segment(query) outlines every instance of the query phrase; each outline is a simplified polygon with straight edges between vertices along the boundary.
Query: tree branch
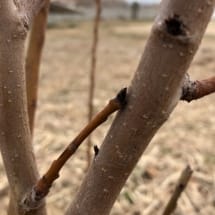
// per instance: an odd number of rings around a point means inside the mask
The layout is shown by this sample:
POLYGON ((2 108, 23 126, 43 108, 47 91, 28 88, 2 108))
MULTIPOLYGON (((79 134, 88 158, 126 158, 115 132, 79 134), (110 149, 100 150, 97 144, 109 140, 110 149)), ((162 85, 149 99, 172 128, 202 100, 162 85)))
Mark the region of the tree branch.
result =
MULTIPOLYGON (((44 0, 47 2, 46 3, 35 18, 34 19, 32 26, 31 31, 27 53, 26 66, 25 64, 26 76, 27 98, 28 114, 30 130, 33 137, 34 118, 35 116, 36 105, 37 101, 37 91, 38 85, 39 69, 42 52, 45 36, 46 24, 48 12, 49 4, 49 0, 44 0)), ((14 208, 12 200, 11 196, 8 208, 8 214, 12 214, 15 215, 14 208)))
POLYGON ((164 0, 161 4, 160 12, 154 23, 151 33, 145 47, 143 56, 128 91, 128 104, 123 112, 118 113, 102 145, 83 182, 73 201, 67 210, 66 215, 78 215, 82 214, 89 215, 108 215, 118 195, 136 164, 152 138, 161 126, 168 118, 174 108, 180 99, 181 95, 181 89, 186 71, 189 67, 194 55, 197 50, 213 11, 215 2, 198 0, 164 0), (202 8, 202 13, 198 13, 198 8, 202 8))
MULTIPOLYGON (((26 31, 20 19, 20 17, 16 10, 14 10, 14 2, 9 0, 7 1, 0 1, 0 30, 1 34, 0 41, 0 48, 1 52, 0 59, 0 69, 1 67, 0 77, 0 144, 3 160, 7 175, 14 204, 13 205, 14 211, 11 211, 11 215, 17 214, 20 215, 25 214, 19 204, 24 194, 34 185, 38 178, 38 173, 33 152, 28 124, 27 107, 26 94, 25 77, 24 62, 26 31)), ((29 214, 33 215, 46 215, 44 205, 41 205, 41 207, 29 214)))
POLYGON ((192 82, 187 74, 186 77, 183 87, 182 93, 181 100, 186 100, 184 101, 191 102, 192 100, 196 100, 213 93, 215 92, 215 76, 212 77, 204 80, 198 81, 199 80, 193 81, 192 82))
POLYGON ((173 213, 176 208, 178 200, 180 197, 182 193, 185 189, 191 177, 193 172, 189 165, 182 171, 182 172, 176 187, 163 213, 163 215, 171 215, 173 213))
POLYGON ((38 14, 34 19, 31 31, 28 49, 27 51, 26 66, 26 80, 27 94, 28 110, 29 122, 31 133, 33 133, 34 122, 35 114, 37 103, 37 97, 38 85, 39 73, 41 57, 44 43, 45 39, 45 35, 47 19, 49 6, 49 0, 45 0, 45 4, 44 5, 38 14))
POLYGON ((85 138, 95 129, 101 124, 107 120, 108 116, 112 114, 114 112, 120 109, 123 109, 126 104, 126 88, 120 91, 115 98, 109 101, 108 105, 105 106, 103 110, 98 113, 89 123, 76 137, 63 152, 52 164, 50 168, 48 170, 38 182, 33 187, 31 191, 27 193, 22 202, 22 207, 27 211, 31 210, 40 206, 41 201, 48 193, 54 181, 59 177, 59 173, 62 168, 66 162, 76 151, 85 138))

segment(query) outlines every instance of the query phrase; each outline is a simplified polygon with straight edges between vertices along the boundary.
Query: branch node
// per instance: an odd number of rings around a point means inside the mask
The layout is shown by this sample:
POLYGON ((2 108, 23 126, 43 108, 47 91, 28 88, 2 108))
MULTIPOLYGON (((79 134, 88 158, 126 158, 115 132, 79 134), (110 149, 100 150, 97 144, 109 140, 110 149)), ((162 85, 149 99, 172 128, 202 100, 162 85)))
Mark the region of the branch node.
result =
POLYGON ((94 145, 94 153, 95 157, 98 155, 99 151, 99 149, 97 145, 94 145))
POLYGON ((190 102, 194 99, 195 95, 194 97, 197 88, 197 84, 196 81, 191 81, 188 75, 187 74, 185 81, 184 86, 183 84, 182 91, 181 100, 186 100, 184 101, 190 102))
POLYGON ((44 194, 37 192, 34 188, 28 193, 27 193, 21 201, 20 204, 21 208, 26 212, 28 212, 32 210, 35 210, 43 206, 44 204, 44 200, 40 197, 44 194))
POLYGON ((201 80, 191 81, 188 74, 187 76, 186 74, 184 84, 182 88, 182 93, 181 100, 188 101, 186 102, 191 102, 192 100, 196 100, 201 98, 207 95, 211 94, 215 92, 215 76, 204 80, 201 80))
POLYGON ((165 20, 166 28, 167 32, 173 36, 186 36, 187 34, 187 30, 185 29, 187 29, 185 25, 181 19, 179 15, 175 14, 173 16, 168 18, 168 19, 165 20))
POLYGON ((120 104, 121 109, 122 109, 126 106, 127 102, 127 88, 124 88, 120 90, 116 97, 117 100, 120 104))

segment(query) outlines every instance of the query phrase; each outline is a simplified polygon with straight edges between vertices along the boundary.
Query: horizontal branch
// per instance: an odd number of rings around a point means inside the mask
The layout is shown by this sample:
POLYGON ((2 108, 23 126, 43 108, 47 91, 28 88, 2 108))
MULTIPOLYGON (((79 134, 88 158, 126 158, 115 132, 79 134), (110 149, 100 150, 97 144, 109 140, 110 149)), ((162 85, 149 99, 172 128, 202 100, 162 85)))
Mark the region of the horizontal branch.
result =
POLYGON ((192 82, 187 74, 182 91, 182 95, 181 100, 184 100, 188 102, 191 102, 192 100, 196 100, 213 93, 215 92, 215 76, 212 77, 204 80, 198 81, 200 80, 193 81, 192 82))
POLYGON ((182 193, 185 189, 191 177, 193 172, 189 165, 188 165, 182 172, 177 185, 167 205, 163 213, 163 215, 171 215, 175 209, 177 205, 177 202, 180 197, 182 193))
POLYGON ((108 104, 104 107, 102 111, 100 111, 76 137, 56 160, 54 160, 52 164, 48 170, 32 189, 24 198, 22 202, 22 207, 27 211, 31 210, 40 206, 41 202, 43 199, 48 193, 54 181, 59 177, 59 173, 62 168, 68 159, 75 153, 78 148, 88 135, 100 125, 107 120, 108 116, 115 112, 116 111, 122 109, 126 104, 126 87, 119 92, 115 98, 110 100, 108 104))

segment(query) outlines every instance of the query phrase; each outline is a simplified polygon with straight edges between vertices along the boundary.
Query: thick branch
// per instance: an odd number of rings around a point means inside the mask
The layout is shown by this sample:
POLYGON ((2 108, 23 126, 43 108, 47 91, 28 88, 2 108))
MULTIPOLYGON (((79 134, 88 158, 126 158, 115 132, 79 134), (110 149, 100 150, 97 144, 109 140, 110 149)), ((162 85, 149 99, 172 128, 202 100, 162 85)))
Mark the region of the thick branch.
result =
POLYGON ((49 4, 49 0, 45 0, 45 4, 38 14, 34 19, 32 27, 27 54, 26 63, 26 80, 27 94, 28 110, 29 122, 31 133, 33 133, 33 132, 35 113, 37 102, 37 98, 38 84, 39 74, 40 64, 43 46, 45 38, 46 25, 48 13, 49 4))
POLYGON ((119 113, 113 123, 100 149, 99 153, 90 168, 78 192, 66 213, 68 215, 108 215, 119 193, 136 164, 152 138, 160 127, 167 119, 181 97, 181 89, 185 74, 199 45, 212 14, 215 1, 211 2, 199 0, 164 0, 161 4, 160 12, 156 20, 146 45, 145 50, 138 68, 128 91, 128 104, 123 112, 119 113), (202 8, 202 13, 198 14, 199 8, 202 8))
POLYGON ((196 100, 213 93, 215 92, 215 76, 208 79, 203 80, 199 81, 198 80, 194 81, 192 81, 190 80, 188 75, 187 74, 183 87, 182 95, 181 100, 186 100, 184 101, 191 102, 192 100, 196 100))
POLYGON ((167 205, 163 213, 163 215, 171 215, 174 211, 176 208, 178 200, 180 197, 182 193, 185 189, 191 177, 193 172, 189 165, 182 172, 177 185, 167 205))
POLYGON ((32 189, 31 192, 27 193, 22 202, 23 209, 24 207, 26 211, 36 208, 41 205, 41 200, 47 195, 54 181, 59 177, 59 173, 62 168, 66 162, 76 151, 85 138, 95 129, 101 124, 105 121, 106 121, 109 115, 118 110, 124 108, 124 107, 126 103, 126 88, 125 88, 118 93, 117 97, 111 100, 110 101, 106 107, 101 111, 91 120, 87 126, 83 128, 83 129, 69 145, 57 159, 53 162, 51 166, 48 170, 32 189))
MULTIPOLYGON (((27 108, 24 63, 24 46, 26 37, 25 31, 23 28, 23 24, 14 10, 14 5, 12 1, 0 1, 1 5, 0 10, 0 30, 1 34, 0 39, 0 48, 1 52, 0 59, 0 66, 1 70, 0 75, 0 140, 0 146, 3 159, 14 202, 14 208, 13 215, 17 214, 21 215, 25 214, 19 204, 24 194, 37 181, 38 175, 33 152, 28 124, 27 108)), ((40 208, 29 214, 42 215, 46 214, 43 206, 40 208)))

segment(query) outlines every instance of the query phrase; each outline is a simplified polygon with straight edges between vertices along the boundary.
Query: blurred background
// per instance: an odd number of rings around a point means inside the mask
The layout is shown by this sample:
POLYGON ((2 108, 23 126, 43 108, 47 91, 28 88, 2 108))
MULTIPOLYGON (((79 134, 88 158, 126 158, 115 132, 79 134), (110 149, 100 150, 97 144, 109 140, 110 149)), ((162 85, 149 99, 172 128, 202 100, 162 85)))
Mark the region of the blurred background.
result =
MULTIPOLYGON (((157 134, 142 157, 126 184, 112 210, 112 215, 160 215, 172 192, 179 176, 184 167, 189 163, 194 170, 192 178, 186 190, 183 194, 176 209, 175 214, 179 215, 190 214, 214 215, 215 205, 215 96, 212 95, 191 103, 180 102, 168 121, 157 134)), ((87 122, 90 58, 92 39, 93 19, 95 15, 95 8, 94 1, 84 0, 60 0, 51 2, 47 31, 40 76, 39 97, 34 138, 34 147, 41 175, 48 168, 50 164, 87 122)), ((128 85, 137 67, 154 19, 159 9, 159 1, 153 0, 134 1, 130 0, 102 0, 102 20, 100 28, 100 35, 97 59, 96 86, 94 104, 95 112, 99 111, 121 88, 128 85)), ((61 173, 61 177, 57 180, 47 199, 48 208, 52 215, 59 215, 64 211, 76 192, 86 172, 86 148, 83 144, 73 158, 69 160, 61 173)), ((215 75, 215 22, 211 20, 200 48, 190 68, 189 72, 192 79, 203 79, 215 75)), ((0 207, 2 215, 6 214, 7 197, 8 191, 7 182, 1 159, 0 164, 0 207)), ((94 145, 100 146, 113 118, 113 116, 93 133, 92 141, 94 145)))

